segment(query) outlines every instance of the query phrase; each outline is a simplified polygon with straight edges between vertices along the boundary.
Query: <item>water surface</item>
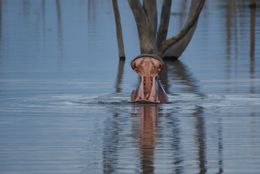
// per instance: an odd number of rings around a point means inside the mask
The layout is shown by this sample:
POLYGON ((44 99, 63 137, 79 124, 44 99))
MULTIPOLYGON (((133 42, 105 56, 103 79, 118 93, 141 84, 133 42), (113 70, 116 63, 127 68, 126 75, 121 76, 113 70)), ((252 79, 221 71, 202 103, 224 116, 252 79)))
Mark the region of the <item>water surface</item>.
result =
MULTIPOLYGON (((218 1, 208 0, 202 13, 199 24, 191 43, 178 62, 167 62, 164 71, 161 75, 161 80, 170 98, 170 104, 154 105, 143 105, 129 103, 129 95, 137 83, 137 77, 129 65, 131 58, 139 54, 137 34, 133 17, 126 1, 120 2, 125 45, 127 58, 125 62, 118 62, 114 22, 111 2, 106 0, 55 0, 0 0, 0 173, 6 174, 51 173, 172 173, 180 174, 195 173, 259 173, 260 169, 260 52, 260 19, 259 6, 254 10, 248 7, 247 1, 223 0, 218 1)), ((173 7, 170 33, 176 33, 184 23, 189 1, 176 1, 173 7)))

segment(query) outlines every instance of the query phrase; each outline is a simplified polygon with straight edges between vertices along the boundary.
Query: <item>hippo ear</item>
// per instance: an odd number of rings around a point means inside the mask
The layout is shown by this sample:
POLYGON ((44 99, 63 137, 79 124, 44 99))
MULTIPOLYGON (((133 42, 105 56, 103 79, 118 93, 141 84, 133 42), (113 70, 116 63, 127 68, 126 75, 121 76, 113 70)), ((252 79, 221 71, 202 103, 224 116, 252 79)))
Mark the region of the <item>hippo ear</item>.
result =
POLYGON ((131 61, 131 68, 134 70, 136 67, 135 61, 131 61))

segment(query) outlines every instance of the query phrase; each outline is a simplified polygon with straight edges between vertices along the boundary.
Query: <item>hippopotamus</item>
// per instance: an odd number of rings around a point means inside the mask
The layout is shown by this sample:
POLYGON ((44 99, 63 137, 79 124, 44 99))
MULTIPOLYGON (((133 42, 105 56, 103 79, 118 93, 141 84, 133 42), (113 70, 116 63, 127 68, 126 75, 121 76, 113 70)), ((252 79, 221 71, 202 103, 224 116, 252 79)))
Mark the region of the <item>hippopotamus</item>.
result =
POLYGON ((161 83, 158 78, 159 78, 158 75, 162 69, 164 65, 163 61, 159 56, 151 54, 141 54, 133 59, 131 62, 131 66, 134 71, 140 76, 140 80, 137 89, 132 91, 131 96, 131 102, 152 103, 166 103, 168 102, 168 98, 166 93, 161 83))

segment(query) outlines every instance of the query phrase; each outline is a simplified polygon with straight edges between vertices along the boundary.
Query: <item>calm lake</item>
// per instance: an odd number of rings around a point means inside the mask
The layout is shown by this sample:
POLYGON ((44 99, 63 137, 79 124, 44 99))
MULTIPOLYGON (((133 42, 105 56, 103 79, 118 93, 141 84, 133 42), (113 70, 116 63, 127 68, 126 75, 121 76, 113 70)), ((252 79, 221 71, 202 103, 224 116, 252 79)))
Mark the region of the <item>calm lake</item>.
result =
MULTIPOLYGON (((260 174, 260 7, 258 3, 255 9, 248 7, 248 0, 207 0, 199 21, 197 29, 191 42, 179 61, 167 62, 160 79, 169 95, 170 104, 151 105, 131 104, 129 95, 139 82, 137 76, 130 66, 130 60, 139 54, 138 38, 134 19, 127 1, 119 1, 126 53, 126 62, 119 62, 112 4, 109 0, 0 0, 0 174, 68 174, 87 173, 92 174, 107 173, 182 174, 207 173, 260 174)), ((189 7, 189 0, 177 0, 173 2, 170 26, 170 34, 174 34, 183 26, 189 7)))

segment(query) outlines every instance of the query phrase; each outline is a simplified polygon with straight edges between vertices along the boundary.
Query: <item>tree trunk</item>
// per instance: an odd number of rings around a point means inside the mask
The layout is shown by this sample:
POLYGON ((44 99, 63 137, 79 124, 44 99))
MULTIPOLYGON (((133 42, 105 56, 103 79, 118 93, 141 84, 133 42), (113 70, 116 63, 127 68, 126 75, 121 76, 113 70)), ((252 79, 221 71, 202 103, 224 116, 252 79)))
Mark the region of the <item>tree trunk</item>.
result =
POLYGON ((121 22, 120 18, 120 14, 118 6, 118 4, 117 0, 112 0, 113 6, 114 15, 115 19, 116 29, 117 38, 118 46, 119 56, 120 60, 125 60, 125 55, 124 46, 122 32, 121 22))
POLYGON ((158 54, 158 51, 156 43, 156 39, 157 19, 157 9, 156 0, 144 0, 143 7, 141 4, 139 0, 128 0, 129 4, 131 8, 136 21, 139 38, 140 50, 142 54, 158 54))
POLYGON ((156 43, 156 37, 155 39, 154 34, 153 32, 149 26, 145 26, 141 29, 138 30, 140 30, 139 33, 140 44, 141 54, 154 54, 158 55, 158 51, 156 43))
POLYGON ((256 0, 250 0, 249 5, 250 8, 255 8, 256 6, 256 0))

